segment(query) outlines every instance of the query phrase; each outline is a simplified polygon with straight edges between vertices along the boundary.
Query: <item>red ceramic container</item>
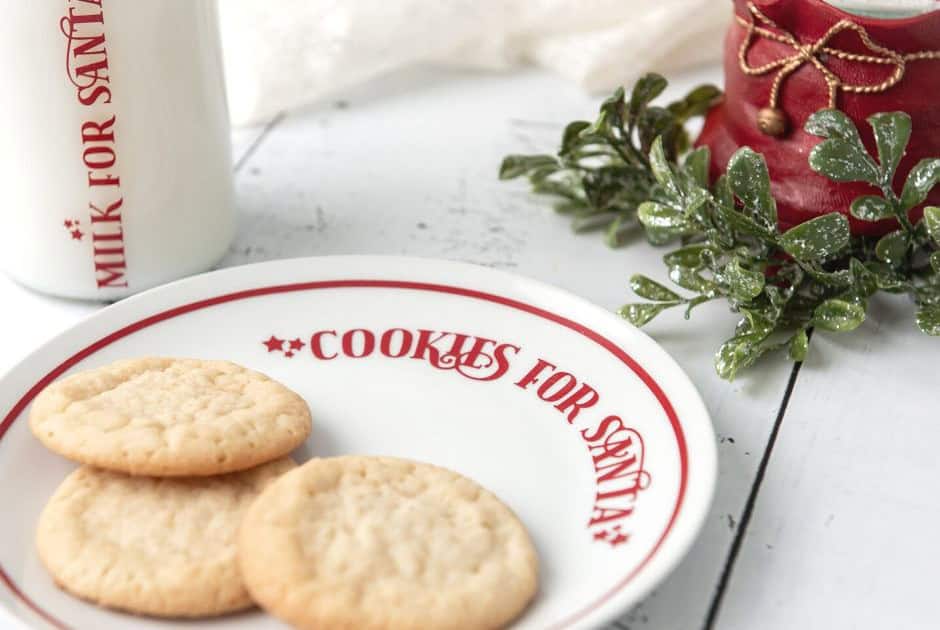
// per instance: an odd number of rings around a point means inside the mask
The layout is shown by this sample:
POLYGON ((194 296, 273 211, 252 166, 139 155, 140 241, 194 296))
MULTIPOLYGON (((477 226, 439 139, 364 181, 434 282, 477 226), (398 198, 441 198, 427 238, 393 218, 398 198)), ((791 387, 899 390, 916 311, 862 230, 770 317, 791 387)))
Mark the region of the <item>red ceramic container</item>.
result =
MULTIPOLYGON (((803 131, 802 126, 811 114, 828 106, 829 91, 822 72, 810 62, 804 63, 781 83, 777 106, 788 118, 788 131, 780 138, 765 134, 757 126, 758 113, 768 105, 775 72, 750 77, 739 67, 739 52, 748 30, 733 19, 724 42, 725 98, 709 112, 697 144, 711 147, 713 177, 722 172, 730 156, 740 147, 749 146, 766 158, 778 207, 780 226, 784 229, 833 210, 847 215, 850 202, 859 195, 878 193, 865 183, 835 183, 809 169, 808 154, 821 139, 803 131)), ((867 147, 874 153, 874 140, 865 118, 875 113, 902 110, 911 115, 913 131, 908 150, 897 171, 895 185, 900 187, 911 168, 923 157, 940 157, 940 59, 908 60, 902 77, 895 85, 878 93, 837 92, 837 106, 855 122, 867 147)), ((850 20, 864 29, 873 43, 901 54, 940 49, 940 11, 902 19, 880 19, 851 15, 820 0, 753 0, 753 5, 782 30, 790 33, 802 44, 813 44, 841 19, 850 20)), ((895 65, 867 63, 821 53, 820 61, 846 84, 877 85, 889 78, 896 69, 895 65)), ((792 46, 756 34, 747 54, 748 65, 755 67, 795 54, 792 46)), ((833 48, 861 55, 872 55, 857 33, 849 30, 838 33, 827 45, 833 48)), ((850 218, 853 234, 882 235, 896 227, 893 220, 870 223, 850 218)), ((747 0, 733 0, 735 14, 747 20, 753 19, 747 0)), ((927 203, 940 205, 940 189, 933 190, 927 203)), ((911 217, 919 221, 921 210, 916 209, 911 217)))

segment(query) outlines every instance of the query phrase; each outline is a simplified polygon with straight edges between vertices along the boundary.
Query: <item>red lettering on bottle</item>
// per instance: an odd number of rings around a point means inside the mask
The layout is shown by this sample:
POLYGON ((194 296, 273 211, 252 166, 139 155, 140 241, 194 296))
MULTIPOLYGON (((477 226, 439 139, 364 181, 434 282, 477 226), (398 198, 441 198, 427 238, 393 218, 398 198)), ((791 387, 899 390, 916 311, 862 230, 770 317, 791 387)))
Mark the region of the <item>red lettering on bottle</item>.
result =
MULTIPOLYGON (((103 12, 86 14, 76 13, 74 7, 69 7, 69 14, 67 19, 72 25, 79 24, 95 23, 102 24, 104 23, 103 16, 103 12)), ((96 3, 100 7, 100 2, 96 3)))
POLYGON ((114 166, 116 159, 115 151, 110 147, 104 146, 93 146, 85 149, 83 153, 83 162, 89 168, 100 170, 114 166))
POLYGON ((93 85, 102 81, 107 82, 111 81, 106 71, 109 69, 107 58, 95 61, 76 67, 74 73, 77 78, 90 79, 89 85, 93 85))
MULTIPOLYGON (((101 173, 105 169, 110 169, 118 162, 114 128, 116 123, 116 115, 112 113, 101 120, 86 120, 81 124, 80 134, 83 147, 82 162, 87 170, 87 183, 90 190, 99 190, 103 187, 114 187, 118 193, 116 200, 101 208, 100 197, 93 197, 89 203, 92 243, 92 262, 98 288, 127 287, 125 242, 121 210, 124 198, 120 194, 120 176, 114 172, 101 173)), ((106 36, 104 29, 104 13, 101 7, 101 0, 69 0, 73 3, 58 25, 67 42, 66 59, 68 79, 75 88, 77 101, 85 106, 110 104, 112 99, 106 36), (79 11, 77 6, 93 5, 97 9, 87 13, 79 11)))
MULTIPOLYGON (((101 248, 95 247, 93 251, 96 257, 100 255, 120 255, 123 259, 124 253, 124 247, 101 248)), ((94 238, 93 237, 93 241, 107 240, 108 239, 94 238)))
POLYGON ((97 103, 110 104, 112 96, 109 86, 97 85, 92 87, 90 91, 85 88, 79 88, 78 97, 79 102, 86 106, 90 106, 97 103))
POLYGON ((102 122, 88 121, 82 124, 81 129, 82 144, 92 142, 114 142, 115 138, 113 127, 116 120, 116 115, 112 115, 110 118, 102 122))
POLYGON ((112 234, 104 234, 96 232, 93 232, 92 237, 93 242, 104 241, 121 241, 123 238, 123 234, 122 230, 112 234))
POLYGON ((88 171, 88 187, 111 186, 120 187, 120 178, 108 173, 107 173, 102 176, 96 176, 93 171, 88 171))
POLYGON ((72 37, 73 41, 81 41, 85 43, 75 45, 72 51, 73 57, 77 57, 81 55, 97 54, 106 56, 105 43, 105 38, 104 34, 87 37, 72 37), (95 50, 96 46, 100 46, 100 50, 95 50))
POLYGON ((105 221, 114 221, 121 222, 121 217, 120 212, 116 212, 123 205, 123 196, 110 205, 103 211, 90 202, 88 207, 92 210, 91 217, 91 222, 94 223, 105 221))
POLYGON ((110 287, 128 287, 124 271, 125 267, 123 258, 118 262, 101 263, 96 261, 95 265, 95 269, 97 277, 97 285, 99 288, 110 287))

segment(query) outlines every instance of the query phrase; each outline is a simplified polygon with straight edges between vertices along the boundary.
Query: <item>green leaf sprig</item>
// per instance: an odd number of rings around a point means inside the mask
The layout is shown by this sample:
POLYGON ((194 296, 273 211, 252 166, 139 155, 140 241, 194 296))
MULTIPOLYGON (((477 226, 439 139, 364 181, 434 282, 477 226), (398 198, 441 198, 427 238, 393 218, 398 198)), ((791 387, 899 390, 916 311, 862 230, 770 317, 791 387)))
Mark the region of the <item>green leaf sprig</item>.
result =
POLYGON ((784 349, 795 362, 806 358, 811 328, 834 332, 851 332, 863 323, 871 296, 881 292, 909 294, 916 306, 915 323, 928 335, 940 335, 940 208, 928 206, 916 224, 910 215, 940 180, 940 158, 923 160, 914 167, 899 190, 894 186, 895 173, 911 135, 911 118, 902 112, 876 114, 868 119, 877 144, 877 156, 869 155, 853 122, 839 110, 821 110, 808 119, 805 130, 823 138, 808 157, 811 169, 837 182, 864 181, 882 193, 853 200, 850 215, 864 221, 894 220, 898 228, 879 238, 851 235, 848 219, 840 213, 825 214, 781 232, 764 157, 746 147, 733 154, 723 175, 710 184, 708 147, 691 148, 685 123, 707 111, 722 94, 713 86, 696 87, 685 98, 661 108, 651 103, 666 87, 666 79, 653 73, 639 80, 628 99, 621 88, 603 103, 596 122, 576 121, 566 126, 558 155, 514 155, 504 158, 500 178, 528 177, 535 193, 554 197, 557 211, 573 215, 574 230, 603 227, 609 245, 621 244, 626 233, 639 227, 653 245, 676 243, 679 247, 662 256, 675 290, 639 274, 630 279, 631 290, 646 301, 624 305, 619 313, 638 327, 666 310, 682 306, 686 319, 699 304, 720 299, 741 316, 732 336, 716 352, 715 369, 721 377, 729 380, 768 352, 784 349))

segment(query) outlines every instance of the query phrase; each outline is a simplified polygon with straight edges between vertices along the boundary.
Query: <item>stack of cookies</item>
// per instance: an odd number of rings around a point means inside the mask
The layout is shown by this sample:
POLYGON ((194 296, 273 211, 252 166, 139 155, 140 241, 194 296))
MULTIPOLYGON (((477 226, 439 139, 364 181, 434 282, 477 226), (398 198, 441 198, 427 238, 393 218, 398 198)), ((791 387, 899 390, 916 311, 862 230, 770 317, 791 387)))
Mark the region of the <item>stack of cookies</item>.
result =
POLYGON ((59 586, 78 596, 108 607, 154 616, 191 617, 218 615, 254 605, 242 583, 236 559, 237 530, 245 511, 261 489, 295 464, 286 455, 305 440, 311 431, 310 411, 301 396, 265 376, 229 362, 143 357, 72 375, 51 385, 35 398, 29 417, 31 431, 51 450, 83 465, 62 482, 40 517, 37 536, 39 556, 59 586))
POLYGON ((32 431, 50 449, 83 465, 64 480, 40 516, 37 538, 39 556, 60 588, 100 605, 158 617, 201 617, 224 614, 257 605, 298 628, 476 629, 501 627, 519 615, 537 591, 538 559, 524 526, 497 497, 470 480, 440 467, 393 458, 352 456, 312 460, 299 467, 286 455, 306 440, 311 430, 310 412, 303 398, 266 376, 229 362, 186 359, 147 358, 122 361, 56 381, 37 397, 29 414, 32 431))

